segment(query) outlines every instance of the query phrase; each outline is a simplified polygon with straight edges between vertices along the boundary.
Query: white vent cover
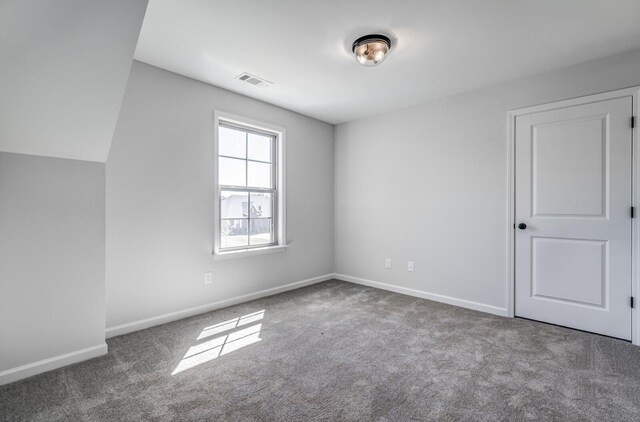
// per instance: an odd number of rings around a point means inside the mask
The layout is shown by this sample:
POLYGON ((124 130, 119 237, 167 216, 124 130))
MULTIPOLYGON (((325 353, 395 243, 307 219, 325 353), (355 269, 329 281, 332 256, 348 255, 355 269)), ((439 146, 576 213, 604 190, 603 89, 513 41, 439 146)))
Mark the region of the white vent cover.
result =
POLYGON ((237 76, 236 79, 238 79, 245 82, 255 86, 263 87, 267 87, 273 84, 272 82, 266 80, 251 74, 245 72, 237 76))

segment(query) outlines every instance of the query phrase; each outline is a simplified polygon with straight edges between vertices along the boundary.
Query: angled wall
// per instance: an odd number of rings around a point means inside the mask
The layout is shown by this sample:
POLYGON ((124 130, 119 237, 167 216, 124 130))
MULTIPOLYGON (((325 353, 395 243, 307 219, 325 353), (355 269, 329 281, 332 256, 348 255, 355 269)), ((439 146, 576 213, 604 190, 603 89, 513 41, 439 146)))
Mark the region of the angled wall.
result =
POLYGON ((99 1, 73 0, 9 0, 0 2, 0 93, 0 151, 101 162, 105 162, 107 156, 147 3, 147 0, 121 0, 99 1))
POLYGON ((82 0, 9 0, 0 2, 0 361, 0 384, 12 381, 105 353, 105 164, 147 2, 142 0, 87 1, 82 0))

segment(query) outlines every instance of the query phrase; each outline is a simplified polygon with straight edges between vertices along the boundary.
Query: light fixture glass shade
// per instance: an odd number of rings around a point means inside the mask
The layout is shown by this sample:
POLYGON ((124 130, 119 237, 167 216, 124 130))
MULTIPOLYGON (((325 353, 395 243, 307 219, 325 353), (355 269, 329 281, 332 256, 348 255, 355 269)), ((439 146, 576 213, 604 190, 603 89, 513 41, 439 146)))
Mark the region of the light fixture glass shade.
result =
POLYGON ((387 37, 380 35, 369 35, 367 36, 361 37, 355 41, 352 46, 352 49, 358 62, 364 66, 374 66, 385 60, 391 46, 390 39, 387 37))

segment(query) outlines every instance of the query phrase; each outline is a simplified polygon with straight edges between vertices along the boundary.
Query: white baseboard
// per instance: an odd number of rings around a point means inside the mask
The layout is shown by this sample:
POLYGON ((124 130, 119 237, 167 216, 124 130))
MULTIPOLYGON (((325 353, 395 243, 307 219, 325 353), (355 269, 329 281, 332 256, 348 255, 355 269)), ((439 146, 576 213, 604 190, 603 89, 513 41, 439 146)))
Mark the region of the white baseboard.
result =
POLYGON ((479 311, 501 316, 507 316, 507 309, 467 300, 452 297, 423 291, 384 283, 340 274, 333 274, 333 278, 345 281, 363 285, 421 298, 479 311))
POLYGON ((219 301, 186 309, 157 316, 115 326, 106 329, 106 338, 109 338, 137 331, 181 319, 223 308, 265 297, 292 290, 324 281, 331 279, 333 274, 324 275, 268 289, 219 301))
MULTIPOLYGON (((108 328, 105 333, 107 338, 129 333, 173 321, 234 305, 292 290, 324 281, 334 278, 349 282, 453 305, 501 316, 507 316, 507 309, 499 307, 433 293, 345 275, 334 273, 308 279, 236 297, 136 321, 108 328)), ((24 365, 0 372, 0 385, 14 382, 35 375, 75 363, 107 354, 107 343, 98 345, 24 365)))
POLYGON ((0 372, 0 385, 11 383, 22 379, 69 365, 93 358, 107 354, 108 349, 106 342, 98 345, 49 358, 10 369, 6 370, 0 372))

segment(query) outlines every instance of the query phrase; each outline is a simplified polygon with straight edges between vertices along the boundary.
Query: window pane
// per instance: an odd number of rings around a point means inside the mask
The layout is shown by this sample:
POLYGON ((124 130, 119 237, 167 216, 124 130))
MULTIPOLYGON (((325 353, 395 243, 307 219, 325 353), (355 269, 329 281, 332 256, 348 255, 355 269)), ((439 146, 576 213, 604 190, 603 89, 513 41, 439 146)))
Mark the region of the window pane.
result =
POLYGON ((273 194, 269 193, 250 193, 251 209, 251 218, 268 218, 272 217, 273 198, 273 194))
POLYGON ((220 126, 219 127, 219 155, 229 156, 241 158, 246 158, 246 132, 236 130, 220 126))
POLYGON ((248 217, 248 198, 249 196, 247 192, 223 191, 221 193, 220 210, 222 219, 239 219, 248 217))
POLYGON ((272 148, 272 138, 267 136, 263 136, 250 133, 248 135, 248 158, 254 160, 269 162, 272 162, 272 156, 271 158, 272 148))
POLYGON ((248 186, 252 187, 267 188, 272 188, 271 169, 272 165, 263 163, 248 161, 248 186))
POLYGON ((251 229, 250 234, 250 244, 252 245, 269 244, 273 243, 272 220, 273 219, 267 218, 263 219, 254 219, 250 220, 250 225, 251 229))
POLYGON ((248 246, 248 232, 249 220, 245 219, 239 220, 221 220, 221 241, 220 248, 233 248, 237 247, 248 246))
POLYGON ((219 157, 219 185, 240 186, 246 186, 246 161, 238 159, 219 157))

